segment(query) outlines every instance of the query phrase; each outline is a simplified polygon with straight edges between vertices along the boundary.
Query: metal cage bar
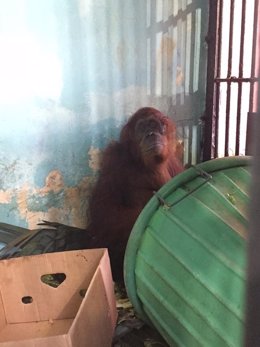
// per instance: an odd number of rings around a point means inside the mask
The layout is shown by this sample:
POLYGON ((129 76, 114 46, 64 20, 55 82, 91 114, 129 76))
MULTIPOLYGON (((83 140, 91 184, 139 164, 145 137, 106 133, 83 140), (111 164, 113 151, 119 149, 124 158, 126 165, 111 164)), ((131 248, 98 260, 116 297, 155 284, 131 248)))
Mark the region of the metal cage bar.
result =
POLYGON ((214 84, 216 61, 216 54, 217 50, 216 45, 216 41, 218 18, 218 13, 219 1, 210 1, 209 6, 209 16, 208 33, 206 39, 208 46, 208 57, 207 74, 206 99, 205 114, 203 119, 204 123, 203 153, 203 160, 205 161, 211 159, 212 155, 212 135, 215 128, 215 124, 213 124, 214 106, 214 84))
MULTIPOLYGON (((259 22, 259 17, 258 19, 259 13, 258 15, 259 4, 259 0, 255 0, 254 13, 253 35, 252 55, 251 74, 251 84, 250 93, 249 112, 254 112, 253 107, 254 102, 253 102, 255 83, 256 79, 255 73, 256 73, 255 69, 256 63, 256 57, 257 37, 257 29, 259 22)), ((259 77, 258 80, 259 82, 259 77)))
MULTIPOLYGON (((229 37, 228 58, 228 62, 227 77, 229 78, 231 75, 232 65, 233 45, 233 39, 234 19, 234 0, 231 0, 230 5, 230 17, 229 22, 230 20, 229 31, 229 37)), ((226 111, 226 117, 225 138, 225 156, 228 156, 229 148, 229 141, 230 121, 230 110, 231 90, 231 82, 229 79, 227 82, 227 90, 226 111)))
POLYGON ((208 160, 222 155, 227 156, 232 155, 247 154, 247 136, 251 136, 249 132, 245 129, 248 115, 254 113, 253 107, 256 95, 255 89, 260 80, 259 76, 256 72, 257 38, 257 32, 259 24, 259 0, 254 0, 253 8, 247 13, 248 5, 253 4, 246 0, 242 0, 242 4, 235 0, 230 0, 228 19, 224 16, 227 9, 223 0, 210 1, 209 27, 207 40, 208 44, 208 61, 206 98, 205 117, 203 160, 208 160), (253 21, 253 28, 252 57, 250 62, 251 66, 251 74, 246 73, 244 67, 246 62, 245 57, 246 47, 245 34, 249 24, 250 29, 253 21), (223 22, 225 17, 228 22, 225 29, 230 31, 227 36, 223 32, 223 28, 226 23, 223 22), (244 96, 249 104, 248 114, 246 114, 244 96), (235 19, 236 24, 240 26, 238 35, 234 27, 235 19), (238 65, 238 71, 234 73, 234 64, 235 59, 238 65), (241 142, 241 131, 243 131, 243 140, 246 138, 245 144, 241 142), (233 45, 238 43, 238 52, 233 51, 235 46, 233 45), (250 83, 250 89, 244 88, 245 83, 250 83), (245 19, 252 14, 252 21, 245 19), (223 71, 223 66, 227 66, 227 71, 223 71), (230 128, 234 126, 235 132, 230 128), (237 13, 239 13, 239 19, 237 19, 237 13), (238 59, 236 60, 236 54, 238 54, 238 59), (244 133, 248 133, 245 137, 244 133))
MULTIPOLYGON (((239 67, 239 79, 243 78, 244 72, 243 66, 244 60, 244 47, 245 29, 245 25, 246 7, 246 3, 244 0, 242 4, 241 26, 241 37, 240 46, 239 67)), ((236 137, 235 154, 239 156, 240 144, 240 134, 241 114, 241 109, 242 89, 242 81, 238 81, 238 90, 237 111, 237 118, 236 133, 236 137)))

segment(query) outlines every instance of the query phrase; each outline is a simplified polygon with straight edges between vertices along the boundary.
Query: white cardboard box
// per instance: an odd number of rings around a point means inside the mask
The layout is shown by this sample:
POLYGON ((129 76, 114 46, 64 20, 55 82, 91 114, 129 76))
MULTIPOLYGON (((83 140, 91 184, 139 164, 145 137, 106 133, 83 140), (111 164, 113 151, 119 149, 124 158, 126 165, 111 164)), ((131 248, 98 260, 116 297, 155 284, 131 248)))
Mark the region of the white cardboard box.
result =
POLYGON ((0 261, 0 347, 87 347, 110 347, 116 323, 117 315, 113 284, 108 253, 106 249, 96 249, 92 250, 83 250, 37 255, 0 261), (56 289, 40 280, 44 274, 65 274, 66 278, 56 289), (82 292, 86 292, 85 297, 82 296, 82 292))

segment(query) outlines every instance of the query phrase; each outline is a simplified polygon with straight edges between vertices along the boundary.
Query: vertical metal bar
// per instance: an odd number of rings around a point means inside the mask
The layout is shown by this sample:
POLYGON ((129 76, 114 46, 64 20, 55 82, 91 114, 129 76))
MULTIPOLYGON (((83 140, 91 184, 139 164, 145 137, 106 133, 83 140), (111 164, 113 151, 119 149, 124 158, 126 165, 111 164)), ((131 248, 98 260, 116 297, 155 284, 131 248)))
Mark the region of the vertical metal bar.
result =
POLYGON ((254 95, 253 100, 253 108, 254 112, 258 113, 259 115, 260 111, 260 106, 259 108, 260 102, 260 3, 258 0, 257 3, 258 7, 257 14, 258 12, 257 25, 256 45, 256 49, 255 62, 256 60, 255 67, 255 73, 258 79, 255 85, 254 95))
POLYGON ((195 11, 196 10, 192 9, 191 16, 191 41, 190 58, 190 63, 191 61, 190 68, 190 81, 189 86, 190 84, 189 91, 190 95, 194 94, 193 93, 193 79, 195 67, 195 63, 194 59, 195 53, 195 43, 194 45, 195 40, 196 24, 196 20, 195 11))
MULTIPOLYGON (((255 76, 256 58, 256 54, 257 40, 258 12, 259 4, 259 0, 255 0, 254 13, 253 35, 252 54, 251 73, 251 77, 257 77, 255 76)), ((249 108, 249 112, 253 112, 253 102, 254 92, 255 82, 251 82, 250 85, 250 89, 249 108)))
POLYGON ((192 126, 189 122, 188 127, 188 165, 190 166, 192 163, 192 134, 193 136, 192 131, 192 126))
MULTIPOLYGON (((255 323, 260 321, 260 268, 259 264, 260 256, 260 232, 259 234, 260 226, 260 140, 259 136, 260 130, 260 89, 258 85, 257 98, 256 112, 259 112, 256 116, 254 125, 253 148, 252 182, 251 187, 251 200, 249 212, 249 235, 247 263, 248 263, 247 276, 246 301, 246 313, 244 346, 249 347, 260 346, 260 333, 259 326, 255 323)), ((259 1, 255 1, 255 10, 258 11, 259 1)), ((258 29, 254 25, 255 30, 258 29)))
MULTIPOLYGON (((232 65, 233 42, 233 37, 234 17, 234 0, 231 0, 230 5, 230 17, 229 38, 229 48, 228 61, 228 65, 227 78, 231 77, 232 65)), ((230 117, 230 109, 231 89, 231 83, 229 80, 227 83, 227 89, 226 110, 226 119, 225 140, 225 156, 229 156, 229 137, 230 117)))
POLYGON ((209 1, 209 14, 208 33, 206 39, 208 46, 208 56, 207 75, 206 98, 206 103, 204 119, 204 133, 203 156, 204 161, 212 159, 212 137, 213 123, 214 101, 214 88, 215 66, 216 42, 216 33, 218 13, 218 8, 219 0, 214 1, 209 1))
POLYGON ((247 115, 247 120, 246 139, 246 149, 245 154, 248 155, 252 156, 253 155, 253 151, 254 137, 254 130, 257 119, 258 118, 260 117, 260 113, 254 112, 248 112, 247 115))
MULTIPOLYGON (((251 199, 249 211, 249 227, 247 264, 248 264, 247 273, 246 304, 245 338, 244 343, 244 347, 256 347, 260 346, 260 331, 258 322, 260 321, 260 242, 260 232, 259 234, 260 226, 260 139, 259 135, 260 131, 260 117, 258 116, 254 125, 254 134, 252 176, 251 191, 251 199)), ((260 109, 260 89, 258 89, 258 103, 256 108, 259 112, 260 109)))
MULTIPOLYGON (((245 23, 246 5, 246 1, 244 0, 242 3, 241 27, 240 46, 239 68, 239 78, 243 78, 243 67, 244 49, 244 45, 245 27, 245 23)), ((237 115, 236 134, 236 138, 235 155, 239 155, 240 145, 240 133, 241 113, 241 109, 242 89, 242 81, 238 82, 238 92, 237 111, 237 115)))
MULTIPOLYGON (((218 77, 222 77, 220 76, 221 70, 221 60, 222 38, 222 30, 223 24, 222 26, 223 18, 223 0, 220 0, 219 7, 219 14, 218 23, 216 43, 217 48, 216 65, 216 76, 218 77)), ((219 115, 220 89, 221 83, 216 83, 215 86, 215 117, 214 138, 214 158, 218 158, 218 153, 219 147, 218 149, 219 128, 219 115)))
MULTIPOLYGON (((255 110, 254 107, 254 102, 258 102, 253 99, 259 95, 259 82, 253 82, 253 80, 250 84, 249 108, 247 123, 246 148, 246 155, 252 155, 252 151, 254 138, 254 134, 253 130, 255 126, 255 124, 260 108, 255 110), (255 93, 255 83, 257 83, 258 90, 258 94, 255 93)), ((259 71, 256 71, 256 67, 259 66, 259 61, 257 65, 256 63, 257 51, 260 47, 259 40, 260 33, 259 32, 260 17, 259 16, 260 5, 259 0, 255 0, 254 12, 253 35, 252 51, 251 74, 251 78, 256 77, 255 75, 258 74, 259 76, 259 71)), ((260 102, 260 100, 257 101, 260 102)))
MULTIPOLYGON (((156 65, 155 58, 156 60, 155 54, 152 53, 156 50, 156 39, 155 41, 156 36, 156 32, 155 25, 151 25, 148 29, 148 38, 150 38, 150 54, 151 52, 150 59, 150 67, 151 65, 150 72, 150 90, 151 94, 155 94, 155 86, 156 84, 155 73, 153 73, 154 69, 156 65)), ((151 12, 150 14, 151 18, 151 23, 156 23, 156 2, 152 1, 151 2, 151 8, 150 6, 151 12)))

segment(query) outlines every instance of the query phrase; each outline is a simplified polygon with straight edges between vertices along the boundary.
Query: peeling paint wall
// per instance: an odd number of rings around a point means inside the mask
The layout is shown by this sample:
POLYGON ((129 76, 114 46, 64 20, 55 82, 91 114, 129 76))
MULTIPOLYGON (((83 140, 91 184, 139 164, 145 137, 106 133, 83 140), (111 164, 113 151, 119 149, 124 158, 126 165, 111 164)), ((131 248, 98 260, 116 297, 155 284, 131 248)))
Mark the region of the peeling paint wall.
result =
POLYGON ((127 118, 140 107, 151 105, 165 112, 177 122, 180 135, 184 137, 187 119, 197 129, 204 109, 205 89, 205 47, 203 42, 206 30, 206 14, 205 1, 145 0, 122 0, 0 0, 0 146, 0 221, 34 229, 42 219, 83 227, 87 224, 86 213, 88 197, 98 171, 100 154, 107 143, 118 136, 120 128, 127 118), (195 41, 189 40, 189 35, 193 38, 192 30, 196 30, 195 41))

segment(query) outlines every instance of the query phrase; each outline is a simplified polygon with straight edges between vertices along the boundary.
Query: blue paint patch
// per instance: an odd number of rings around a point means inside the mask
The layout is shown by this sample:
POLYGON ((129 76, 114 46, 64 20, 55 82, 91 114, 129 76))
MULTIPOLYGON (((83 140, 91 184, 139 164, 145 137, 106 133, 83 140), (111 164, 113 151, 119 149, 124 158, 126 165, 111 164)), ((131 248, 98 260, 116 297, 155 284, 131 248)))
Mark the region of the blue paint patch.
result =
POLYGON ((63 133, 63 136, 49 136, 42 142, 41 147, 42 151, 46 153, 46 159, 39 163, 35 171, 34 182, 39 187, 44 187, 47 175, 53 170, 59 170, 63 176, 64 184, 67 186, 76 186, 84 177, 93 175, 93 171, 88 165, 89 157, 88 152, 91 147, 102 149, 113 139, 118 139, 119 133, 121 128, 115 119, 110 119, 112 118, 98 122, 86 131, 84 128, 74 134, 67 134, 63 133))
POLYGON ((14 225, 18 225, 25 228, 28 226, 26 220, 21 218, 20 214, 19 213, 18 205, 16 200, 14 196, 9 204, 0 204, 0 222, 14 225))
POLYGON ((27 200, 28 211, 29 210, 35 212, 47 212, 51 208, 63 208, 64 206, 64 190, 61 191, 57 193, 51 192, 50 192, 43 196, 37 195, 31 195, 27 200))

